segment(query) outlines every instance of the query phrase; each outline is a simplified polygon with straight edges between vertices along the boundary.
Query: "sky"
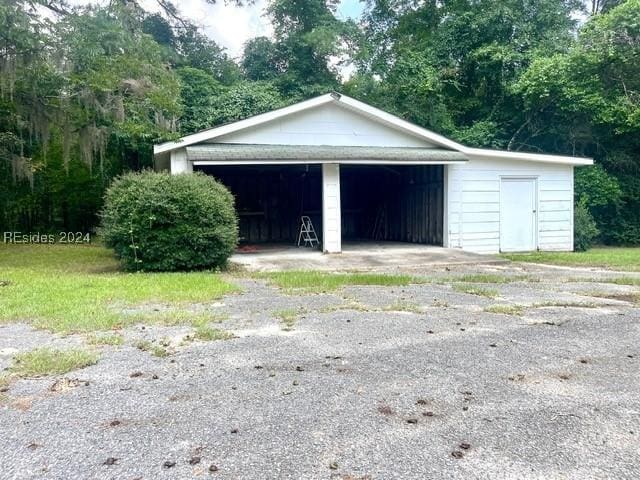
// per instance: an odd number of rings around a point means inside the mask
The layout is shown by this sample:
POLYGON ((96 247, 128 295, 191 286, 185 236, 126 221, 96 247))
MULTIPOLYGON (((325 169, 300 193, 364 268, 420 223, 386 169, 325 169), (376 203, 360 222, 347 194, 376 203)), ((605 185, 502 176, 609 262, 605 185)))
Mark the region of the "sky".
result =
MULTIPOLYGON (((259 36, 269 36, 273 33, 269 20, 263 15, 267 0, 257 0, 251 5, 240 7, 225 4, 224 0, 220 0, 214 5, 209 4, 202 0, 181 0, 174 2, 179 8, 182 15, 192 20, 196 25, 201 26, 206 34, 224 48, 231 57, 236 58, 241 55, 244 43, 251 38, 259 36)), ((338 8, 337 16, 344 19, 349 18, 357 18, 363 12, 364 4, 359 0, 342 0, 338 8)), ((148 11, 159 10, 156 0, 140 0, 140 4, 148 11)), ((71 4, 105 3, 105 0, 70 0, 71 4)))
MULTIPOLYGON (((242 7, 227 5, 221 0, 215 5, 211 5, 202 0, 184 0, 179 2, 180 10, 197 24, 201 25, 208 36, 215 40, 218 44, 226 48, 230 56, 237 57, 241 55, 243 44, 251 38, 259 36, 270 36, 273 31, 269 21, 264 15, 266 0, 256 0, 254 4, 242 7)), ((337 12, 338 18, 356 18, 362 13, 363 5, 359 0, 342 0, 337 12)))

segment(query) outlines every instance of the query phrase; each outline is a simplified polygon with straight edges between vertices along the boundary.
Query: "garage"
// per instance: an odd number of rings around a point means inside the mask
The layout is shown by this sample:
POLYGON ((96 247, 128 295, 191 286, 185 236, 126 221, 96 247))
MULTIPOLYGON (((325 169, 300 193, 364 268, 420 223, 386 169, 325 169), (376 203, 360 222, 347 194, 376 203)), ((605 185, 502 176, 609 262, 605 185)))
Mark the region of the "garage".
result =
POLYGON ((221 180, 235 195, 240 225, 240 238, 247 243, 295 243, 302 215, 310 217, 316 229, 323 253, 342 253, 342 241, 399 242, 455 248, 474 253, 529 251, 573 251, 574 169, 592 165, 592 158, 485 149, 469 147, 352 98, 333 92, 273 111, 189 135, 154 147, 155 168, 177 174, 202 171, 221 180))

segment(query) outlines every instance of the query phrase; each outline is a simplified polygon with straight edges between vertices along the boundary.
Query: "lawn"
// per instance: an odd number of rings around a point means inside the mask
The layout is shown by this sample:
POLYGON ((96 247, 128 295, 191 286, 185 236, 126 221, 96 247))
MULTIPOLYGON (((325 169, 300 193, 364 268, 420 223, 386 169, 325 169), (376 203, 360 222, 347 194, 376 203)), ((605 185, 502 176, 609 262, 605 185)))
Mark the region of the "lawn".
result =
POLYGON ((119 271, 118 264, 109 250, 97 245, 13 245, 1 244, 0 249, 0 323, 15 322, 27 322, 35 327, 63 333, 85 332, 116 329, 138 321, 155 322, 190 323, 196 316, 185 310, 189 303, 213 301, 235 291, 236 287, 224 280, 219 274, 211 272, 171 273, 127 273, 119 271), (124 309, 155 303, 167 304, 171 307, 159 311, 142 309, 144 313, 123 313, 124 309))
POLYGON ((286 271, 258 274, 258 278, 266 279, 289 293, 301 292, 306 293, 320 293, 334 291, 345 286, 351 285, 400 286, 405 286, 412 283, 424 283, 424 280, 408 275, 369 273, 331 273, 315 271, 286 271))
POLYGON ((640 271, 640 247, 634 248, 610 247, 601 247, 591 249, 585 252, 541 252, 517 254, 504 254, 503 256, 514 261, 559 265, 568 266, 591 267, 598 267, 629 271, 640 271))

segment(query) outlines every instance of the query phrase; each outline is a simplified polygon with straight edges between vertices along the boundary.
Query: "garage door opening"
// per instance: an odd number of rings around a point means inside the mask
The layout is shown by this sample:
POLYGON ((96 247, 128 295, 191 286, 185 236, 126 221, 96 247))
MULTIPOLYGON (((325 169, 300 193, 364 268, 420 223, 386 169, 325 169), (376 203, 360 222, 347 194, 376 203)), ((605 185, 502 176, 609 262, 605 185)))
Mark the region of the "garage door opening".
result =
POLYGON ((399 166, 364 166, 342 165, 341 170, 342 235, 343 240, 363 241, 361 240, 407 242, 443 246, 444 196, 444 170, 442 165, 399 166))
POLYGON ((322 173, 319 165, 255 166, 212 166, 208 165, 195 168, 211 175, 228 187, 235 197, 239 221, 240 244, 264 243, 295 244, 300 227, 300 216, 305 215, 310 216, 319 237, 322 231, 322 173))

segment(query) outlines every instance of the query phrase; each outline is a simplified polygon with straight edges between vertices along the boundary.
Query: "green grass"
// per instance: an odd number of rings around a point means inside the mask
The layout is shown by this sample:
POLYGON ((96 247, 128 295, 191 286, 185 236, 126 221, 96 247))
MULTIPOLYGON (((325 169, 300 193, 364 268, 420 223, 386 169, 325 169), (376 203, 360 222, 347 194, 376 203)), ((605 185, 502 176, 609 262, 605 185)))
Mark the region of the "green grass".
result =
POLYGON ((617 278, 595 279, 591 281, 599 283, 605 283, 621 285, 634 286, 640 286, 640 277, 619 277, 617 278))
POLYGON ((334 304, 326 306, 318 310, 318 313, 330 313, 338 311, 347 311, 368 312, 375 311, 375 308, 362 303, 356 300, 352 299, 345 299, 344 303, 338 304, 334 304))
POLYGON ((636 271, 640 271, 640 247, 634 248, 610 247, 600 247, 591 249, 585 252, 541 252, 518 254, 503 254, 504 257, 514 261, 550 264, 568 266, 595 267, 607 268, 617 270, 636 271))
POLYGON ((481 286, 466 284, 456 284, 452 286, 454 290, 460 292, 490 298, 496 298, 499 294, 498 290, 490 288, 486 288, 481 286))
POLYGON ((529 276, 510 276, 495 274, 479 273, 481 274, 467 274, 449 279, 448 282, 482 283, 499 284, 505 284, 520 281, 533 281, 529 276))
POLYGON ((135 347, 142 351, 147 352, 157 357, 162 358, 169 356, 169 352, 165 346, 146 340, 141 340, 136 343, 135 347))
POLYGON ((289 271, 285 272, 260 273, 256 276, 269 280, 269 282, 290 293, 300 292, 305 293, 315 293, 332 292, 345 286, 354 285, 365 286, 369 285, 382 286, 405 286, 414 283, 425 283, 421 279, 408 275, 401 275, 370 273, 333 273, 313 271, 289 271))
POLYGON ((42 347, 28 352, 19 354, 15 356, 13 365, 9 368, 9 372, 14 375, 20 377, 31 377, 62 374, 89 366, 97 363, 99 357, 95 352, 79 349, 72 349, 60 350, 42 347))
POLYGON ((500 314, 518 316, 522 316, 524 308, 520 305, 504 304, 495 304, 485 307, 483 310, 484 312, 500 314))
POLYGON ((306 312, 306 310, 298 308, 298 309, 291 308, 287 309, 279 310, 274 312, 274 316, 279 319, 283 330, 288 331, 294 330, 298 317, 306 312))
POLYGON ((233 338, 234 336, 232 333, 205 325, 201 325, 196 328, 194 332, 194 339, 201 341, 210 341, 225 340, 233 338))
POLYGON ((605 299, 625 301, 630 302, 636 304, 640 304, 640 292, 631 292, 627 293, 617 292, 611 292, 595 290, 580 292, 580 295, 591 297, 601 298, 605 299))
POLYGON ((598 308, 603 305, 596 303, 592 302, 570 301, 562 301, 548 301, 531 304, 532 308, 549 307, 560 307, 564 308, 568 307, 575 308, 598 308))
POLYGON ((149 303, 170 303, 173 308, 168 320, 176 322, 188 322, 192 315, 183 308, 189 303, 211 301, 238 290, 234 286, 222 279, 220 274, 209 272, 173 273, 126 273, 118 271, 118 264, 109 250, 97 245, 11 245, 1 244, 0 249, 0 286, 0 311, 0 322, 25 322, 39 328, 62 333, 104 331, 115 329, 141 321, 165 322, 166 313, 160 312, 141 315, 123 315, 121 309, 149 303))
POLYGON ((97 333, 87 336, 87 342, 89 345, 100 346, 118 346, 124 344, 124 338, 122 335, 113 333, 97 333))

